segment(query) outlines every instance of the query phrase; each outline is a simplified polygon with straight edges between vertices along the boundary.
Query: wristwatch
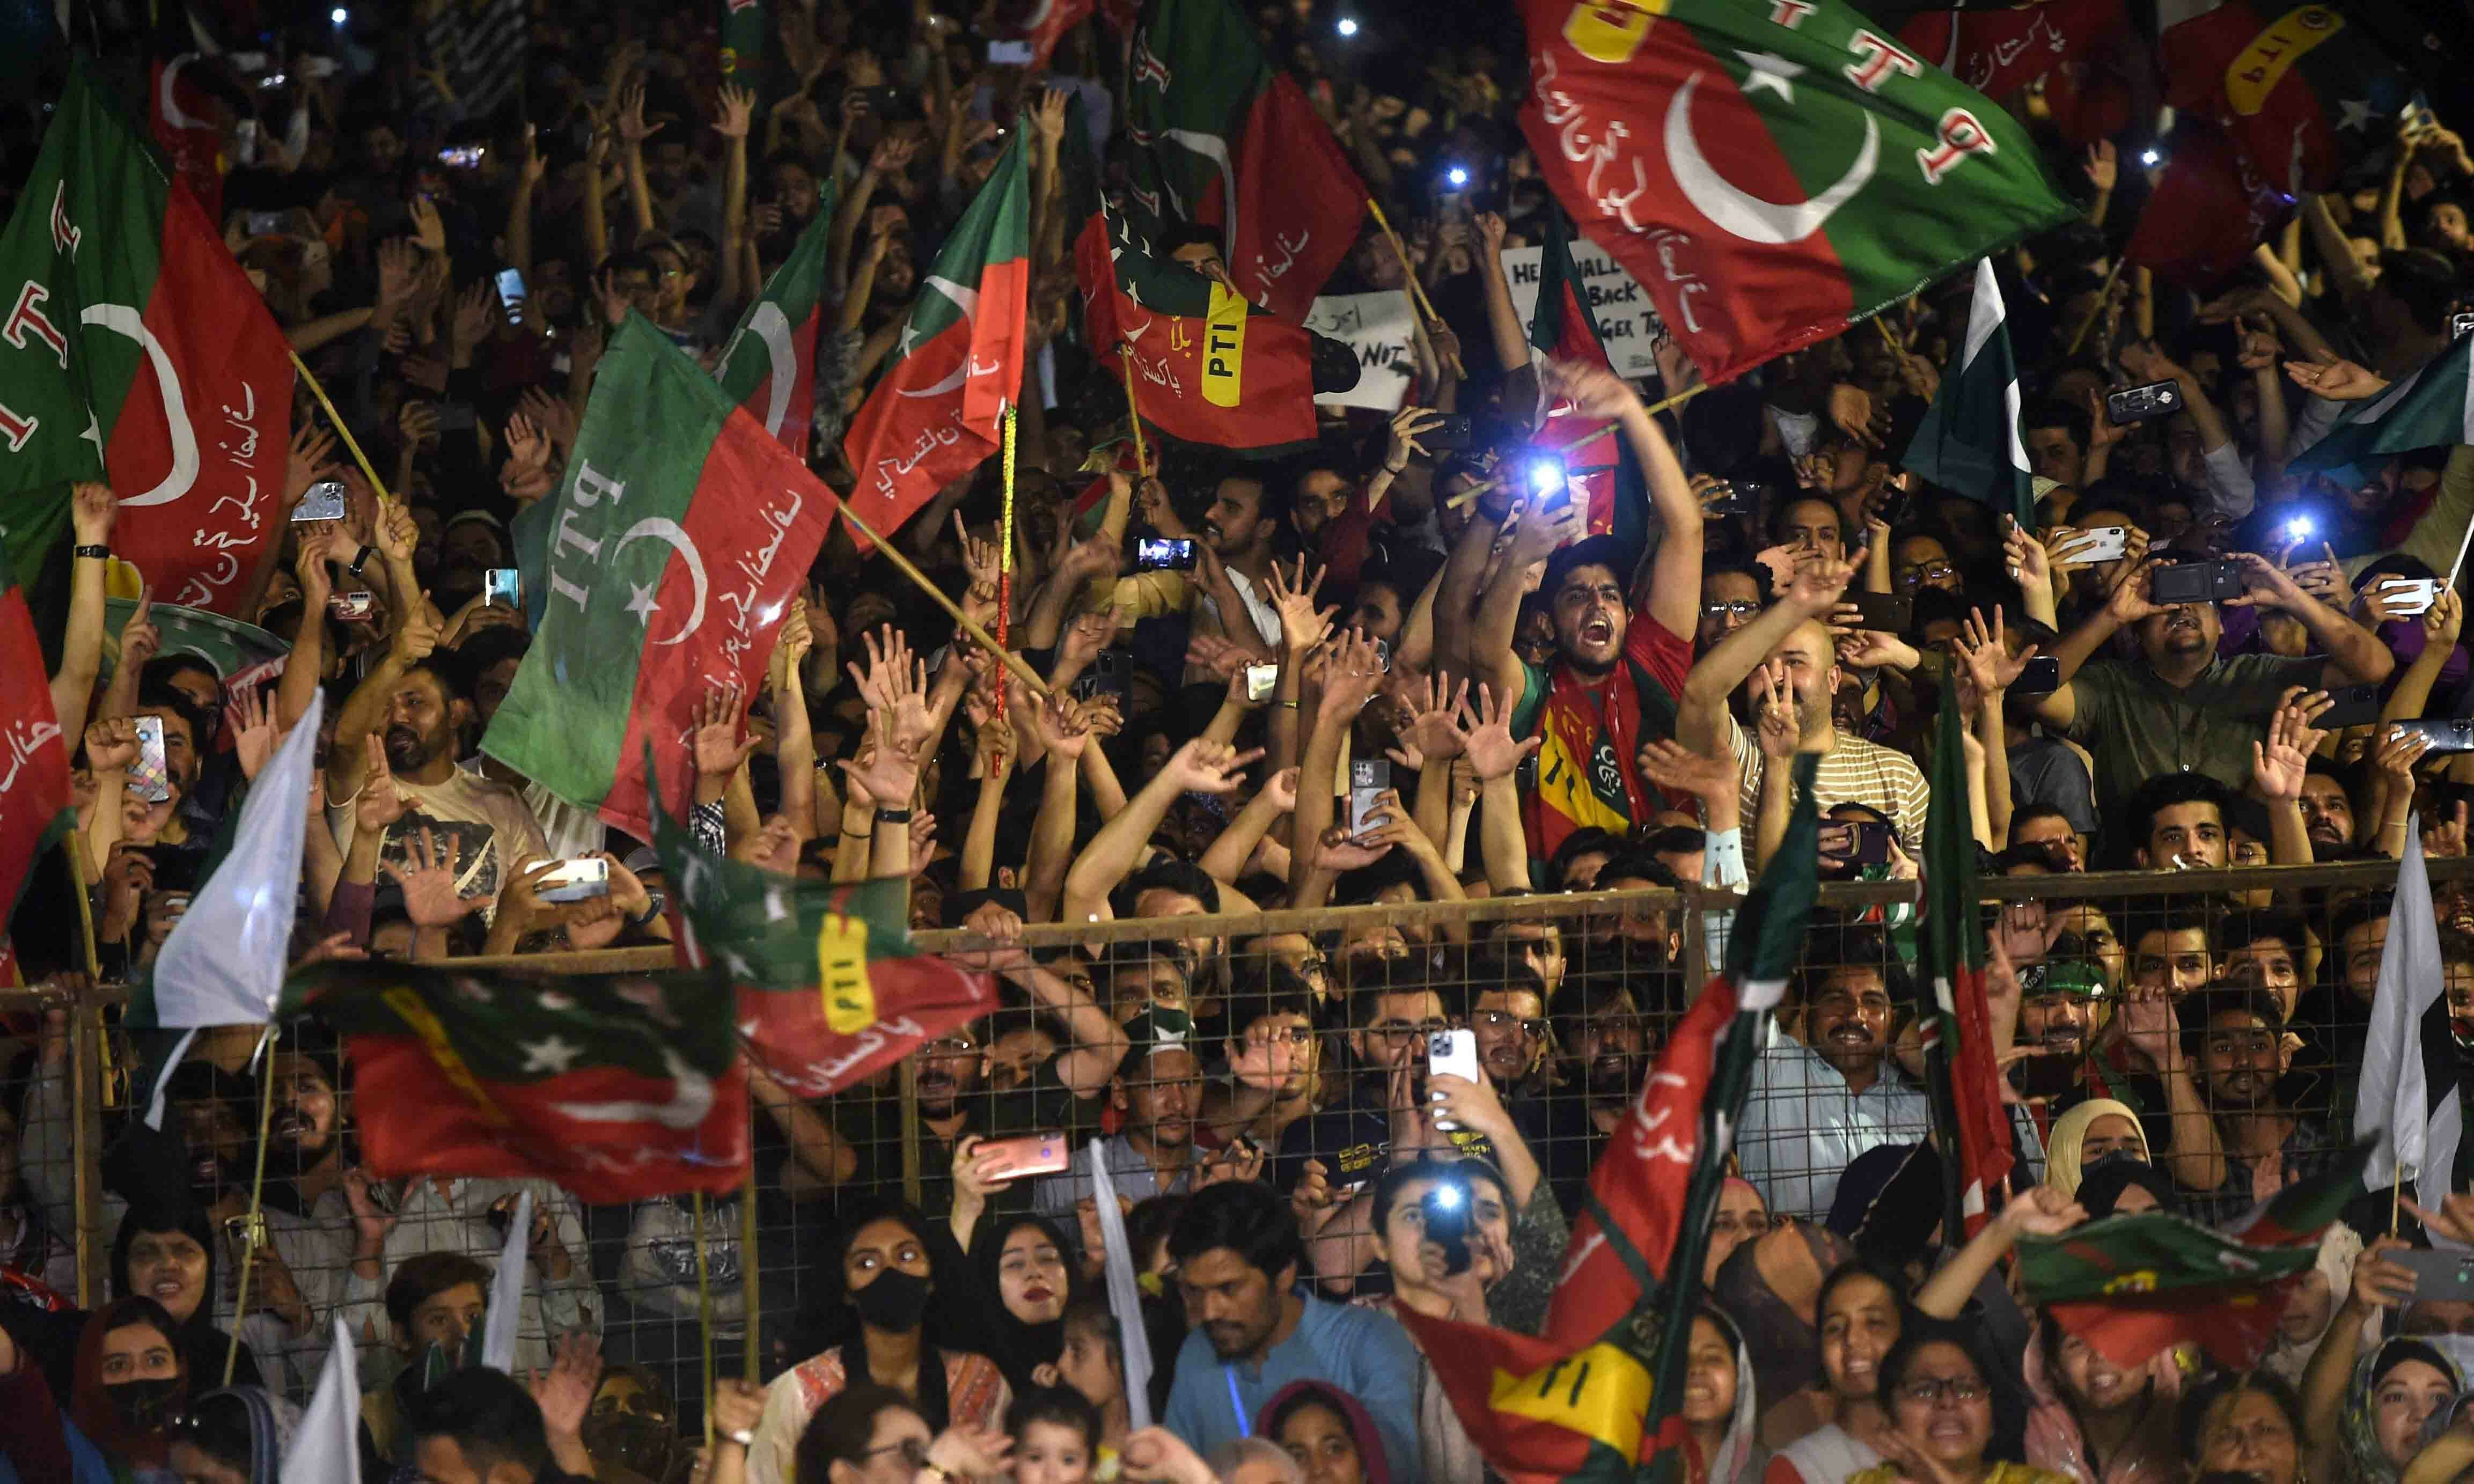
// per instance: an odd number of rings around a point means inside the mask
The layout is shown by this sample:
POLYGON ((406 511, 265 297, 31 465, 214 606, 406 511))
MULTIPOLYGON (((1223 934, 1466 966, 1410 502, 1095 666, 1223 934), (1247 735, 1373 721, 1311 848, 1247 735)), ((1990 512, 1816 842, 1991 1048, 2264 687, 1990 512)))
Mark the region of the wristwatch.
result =
POLYGON ((374 546, 366 544, 360 547, 353 559, 349 565, 348 570, 353 576, 360 576, 368 560, 377 552, 374 546))
POLYGON ((110 547, 106 544, 74 546, 72 549, 73 558, 85 559, 108 560, 111 556, 110 547))
POLYGON ((875 818, 878 822, 890 823, 909 823, 912 816, 912 811, 906 807, 898 810, 879 808, 875 813, 875 818))
POLYGON ((751 1448, 755 1437, 753 1429, 740 1429, 726 1432, 721 1435, 726 1441, 736 1444, 743 1448, 751 1448))

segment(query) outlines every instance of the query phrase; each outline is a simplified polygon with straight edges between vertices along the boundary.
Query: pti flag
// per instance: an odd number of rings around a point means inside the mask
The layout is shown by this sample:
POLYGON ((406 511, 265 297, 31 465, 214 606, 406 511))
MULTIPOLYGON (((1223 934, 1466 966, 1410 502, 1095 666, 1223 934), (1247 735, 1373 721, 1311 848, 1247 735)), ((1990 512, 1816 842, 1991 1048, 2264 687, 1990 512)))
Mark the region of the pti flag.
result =
POLYGON ((285 530, 284 496, 293 380, 286 339, 196 200, 172 175, 84 62, 74 63, 0 251, 0 522, 12 569, 36 587, 64 567, 71 482, 103 479, 121 496, 115 552, 137 567, 161 601, 229 612, 245 596, 259 552, 285 530))
POLYGON ((1296 80, 1265 59, 1252 19, 1228 0, 1148 0, 1131 38, 1124 101, 1128 189, 1141 231, 1156 242, 1171 225, 1201 225, 1218 230, 1226 269, 1240 294, 1292 323, 1302 323, 1318 294, 1354 246, 1365 217, 1367 192, 1296 80))
POLYGON ((368 1166, 381 1178, 438 1176, 551 1180, 593 1205, 699 1192, 725 1196, 740 1187, 749 1156, 746 1070, 738 1056, 726 987, 706 972, 560 977, 343 961, 311 965, 287 984, 285 1009, 309 1008, 345 1035, 355 1077, 357 1132, 368 1166))
POLYGON ((2364 1189, 2361 1174, 2369 1148, 2362 1146, 2323 1174, 2295 1180, 2243 1219, 2220 1230, 2156 1210, 2103 1218, 2051 1237, 2025 1236, 2019 1244, 2019 1274, 2028 1303, 2047 1303, 2061 1326, 2118 1367, 2133 1370, 2171 1345, 2195 1341, 2220 1365, 2236 1372, 2255 1366, 2273 1342, 2295 1279, 2314 1269, 2318 1236, 2364 1189))
POLYGON ((203 71, 206 62, 198 52, 184 52, 166 61, 158 58, 150 66, 149 117, 151 134, 177 174, 189 187, 209 222, 220 224, 224 171, 223 132, 213 116, 216 103, 189 71, 194 63, 203 71))
POLYGON ((2020 428, 2022 399, 2016 364, 2007 333, 2005 305, 1989 258, 1977 260, 1966 334, 1956 368, 1944 377, 1904 456, 1904 466, 1928 481, 1975 499, 2014 518, 2023 529, 2033 531, 2036 525, 2031 478, 2020 428))
POLYGON ((2293 206, 2292 198, 2284 194, 2222 129, 2204 119, 2185 114, 2161 147, 2166 162, 2124 249, 2125 259, 2171 281, 2201 289, 2240 270, 2293 206))
MULTIPOLYGON (((1798 959, 1816 888, 1817 815, 1810 791, 1818 759, 1807 754, 1795 762, 1798 802, 1779 850, 1738 914, 1723 972, 1710 982, 1675 1028, 1637 1105, 1594 1167, 1541 1337, 1395 1310, 1415 1333, 1469 1436, 1495 1469, 1516 1484, 1556 1479, 1632 1480, 1637 1460, 1649 1457, 1649 1484, 1674 1484, 1686 1477, 1686 1450, 1694 1447, 1681 1414, 1692 1314, 1698 1303, 1710 1227, 1762 1034, 1798 959)), ((1693 1477, 1721 1477, 1704 1458, 1693 1477)))
MULTIPOLYGON (((1933 1111, 1932 1128, 1950 1195, 1945 1223, 1972 1237, 1989 1217, 1990 1202, 2014 1163, 1993 1046, 1985 976, 1987 947, 1976 893, 1976 842, 1972 826, 1965 744, 1966 725, 1955 685, 1944 688, 1926 835, 1926 908, 1915 990, 1933 1111)), ((1969 326, 1972 345, 1982 312, 1980 297, 1969 326)))
POLYGON ((2418 821, 2411 817, 2377 978, 2354 1118, 2354 1137, 2375 1142, 2364 1179, 2371 1189, 2412 1183, 2417 1200, 2433 1211, 2457 1184, 2454 1176, 2463 1133, 2458 1048, 2418 821))
POLYGON ((907 930, 907 884, 895 878, 834 887, 786 876, 703 851, 668 815, 657 814, 652 837, 669 880, 679 943, 688 962, 715 965, 736 992, 737 1027, 750 1057, 780 1083, 804 1097, 822 1097, 898 1060, 930 1038, 992 1011, 998 1005, 992 978, 914 951, 907 930))
MULTIPOLYGON (((1539 291, 1527 335, 1533 351, 1562 360, 1613 369, 1599 324, 1572 258, 1570 224, 1560 207, 1550 199, 1546 205, 1546 229, 1540 252, 1539 291)), ((1615 532, 1622 506, 1617 493, 1624 443, 1618 427, 1571 415, 1570 403, 1560 402, 1546 410, 1531 441, 1540 451, 1554 450, 1564 459, 1565 474, 1578 480, 1587 500, 1587 528, 1590 535, 1628 534, 1637 540, 1638 532, 1615 532)), ((1645 490, 1635 503, 1645 507, 1645 490)))
POLYGON ((17 696, 9 718, 0 724, 0 743, 7 755, 0 763, 0 901, 9 904, 0 920, 14 912, 36 858, 75 823, 70 795, 69 756, 52 704, 45 663, 23 592, 13 580, 5 550, 0 550, 0 674, 8 693, 17 696))
POLYGON ((1254 305, 1228 286, 1163 254, 1105 201, 1077 107, 1065 127, 1066 174, 1081 222, 1074 252, 1090 343, 1104 364, 1118 354, 1128 356, 1135 383, 1134 400, 1144 420, 1171 437, 1261 458, 1300 450, 1318 437, 1309 335, 1303 328, 1254 305))
POLYGON ((1830 337, 1965 263, 2078 213, 2044 174, 2033 140, 2008 113, 1875 28, 1844 0, 1746 5, 1728 0, 1675 0, 1655 10, 1564 0, 1522 0, 1534 86, 1520 122, 1555 196, 1572 212, 1582 235, 1609 251, 1650 292, 1664 322, 1710 381, 1727 380, 1774 356, 1830 337))
POLYGON ((815 351, 828 297, 825 291, 837 186, 831 180, 820 183, 818 210, 791 252, 742 314, 713 373, 726 393, 803 461, 813 433, 815 351))
POLYGON ((2218 121, 2260 172, 2292 194, 2331 189, 2350 163, 2388 142, 2415 85, 2365 33, 2337 9, 2319 4, 2236 0, 2161 0, 2158 51, 2167 78, 2166 102, 2181 111, 2218 121))
MULTIPOLYGON (((888 368, 850 425, 843 450, 859 480, 848 498, 852 510, 871 530, 889 535, 947 483, 967 473, 999 448, 1002 414, 1012 404, 1022 380, 1029 274, 1027 127, 1017 127, 990 175, 921 280, 888 368)), ((853 527, 851 534, 863 552, 873 546, 853 527)))
POLYGON ((1998 101, 2068 64, 2097 42, 2121 34, 2127 26, 2124 0, 2051 0, 2021 9, 1930 10, 1911 15, 1902 26, 1898 37, 1914 53, 1973 89, 1998 101))
POLYGON ((688 355, 641 317, 630 314, 603 356, 554 511, 542 519, 535 639, 482 742, 483 750, 562 798, 642 839, 650 835, 648 751, 671 798, 682 795, 692 774, 687 742, 699 699, 714 686, 753 693, 762 685, 782 616, 802 587, 837 504, 831 491, 688 355))

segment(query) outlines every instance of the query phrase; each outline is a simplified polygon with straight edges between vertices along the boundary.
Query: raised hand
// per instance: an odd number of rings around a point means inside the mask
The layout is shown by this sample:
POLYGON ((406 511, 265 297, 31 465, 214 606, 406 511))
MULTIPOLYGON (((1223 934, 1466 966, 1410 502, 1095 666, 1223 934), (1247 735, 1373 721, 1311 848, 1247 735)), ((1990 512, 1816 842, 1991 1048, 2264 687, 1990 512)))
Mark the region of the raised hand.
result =
POLYGON ((745 138, 749 133, 755 98, 751 90, 724 85, 718 94, 719 116, 711 127, 724 137, 736 140, 745 138))
POLYGON ((997 543, 980 540, 970 535, 958 510, 954 516, 954 526, 966 569, 971 579, 970 596, 992 600, 998 596, 1002 563, 997 543))
POLYGON ((159 630, 151 622, 151 585, 142 587, 139 600, 118 635, 119 665, 141 667, 160 650, 161 641, 159 630))
POLYGON ((1281 770, 1266 780, 1258 794, 1258 798, 1268 800, 1282 814, 1293 813, 1297 807, 1299 770, 1297 766, 1291 766, 1281 770))
POLYGON ((2265 742, 2254 742, 2253 783, 2263 797, 2272 802, 2297 802, 2306 774, 2308 759, 2327 734, 2310 724, 2335 703, 2327 693, 2292 687, 2281 695, 2265 742))
POLYGON ((459 890, 460 840, 449 833, 433 845, 428 830, 417 829, 404 832, 405 864, 382 861, 381 867, 401 889, 407 914, 417 927, 446 927, 478 911, 487 900, 484 894, 464 895, 459 890))
POLYGON ((1078 705, 1069 695, 1059 693, 1031 709, 1031 727, 1049 756, 1071 763, 1079 761, 1088 743, 1090 733, 1078 705))
POLYGON ((1568 401, 1582 416, 1610 421, 1623 417, 1642 406, 1638 397, 1630 385, 1604 366, 1547 357, 1540 363, 1542 396, 1568 401))
POLYGON ((2108 194, 2115 189, 2118 177, 2118 163, 2116 148, 2111 139, 2103 139, 2089 147, 2081 167, 2095 191, 2108 194))
POLYGON ((406 452, 435 446, 440 439, 440 419, 435 405, 425 401, 405 401, 399 410, 398 426, 406 452))
POLYGON ((1231 745, 1198 737, 1186 742, 1164 764, 1162 771, 1180 791, 1223 794, 1234 791, 1243 785, 1243 768, 1264 755, 1260 748, 1240 752, 1231 745))
POLYGON ((2427 645, 2445 649, 2454 647, 2462 635, 2463 613, 2462 599, 2454 585, 2441 589, 2431 608, 2422 617, 2422 629, 2427 645))
POLYGON ((1756 718, 1758 742, 1762 755, 1773 765, 1783 765, 1793 758, 1803 740, 1802 727, 1789 676, 1783 662, 1769 661, 1755 669, 1748 682, 1756 718))
POLYGON ((1732 756, 1711 757, 1693 751, 1671 738, 1643 744, 1637 753, 1636 766, 1640 774, 1662 789, 1689 793, 1701 799, 1734 798, 1740 791, 1741 772, 1732 756))
POLYGON ((1510 720, 1516 702, 1509 690, 1498 702, 1490 685, 1480 684, 1476 709, 1468 708, 1464 693, 1458 724, 1464 752, 1481 785, 1511 774, 1521 761, 1542 745, 1542 737, 1533 737, 1516 742, 1510 736, 1510 720))
POLYGON ((1390 437, 1384 467, 1395 474, 1404 468, 1413 455, 1423 455, 1428 451, 1417 440, 1419 434, 1432 430, 1444 421, 1445 414, 1411 404, 1402 407, 1390 422, 1390 437))
POLYGON ((2325 363, 2289 360, 2284 364, 2287 375, 2295 384, 2325 400, 2342 401, 2366 400, 2386 390, 2389 384, 2387 379, 2348 360, 2340 359, 2325 363))
POLYGON ((647 124, 643 117, 646 88, 643 81, 635 81, 622 87, 617 100, 618 108, 614 122, 619 136, 633 148, 667 126, 661 124, 647 124))
POLYGON ((1284 573, 1276 560, 1273 562, 1269 581, 1271 601, 1279 617, 1283 645, 1291 656, 1302 655, 1323 641, 1338 611, 1337 606, 1318 608, 1317 598, 1326 569, 1316 567, 1311 581, 1306 577, 1307 558, 1299 555, 1294 581, 1284 573))
POLYGON ((130 716, 97 719, 87 726, 85 733, 85 745, 88 767, 98 773, 126 769, 136 758, 139 750, 134 728, 134 718, 130 716))
POLYGON ((530 1371, 529 1392, 542 1413, 545 1428, 550 1436, 563 1438, 576 1435, 589 1409, 601 1373, 600 1337, 595 1331, 580 1327, 569 1332, 561 1341, 549 1372, 530 1371))
POLYGON ((1456 692, 1447 693, 1431 672, 1420 678, 1415 688, 1402 687, 1412 714, 1399 734, 1404 744, 1418 752, 1426 764, 1459 758, 1466 744, 1457 718, 1467 707, 1469 681, 1462 679, 1456 692))
POLYGON ((353 801, 355 829, 363 833, 385 830, 410 811, 410 801, 401 792, 392 773, 380 735, 374 731, 364 736, 365 778, 362 790, 353 801))
POLYGON ((1353 718, 1381 688, 1386 677, 1374 650, 1374 640, 1353 627, 1341 632, 1322 674, 1323 687, 1320 703, 1322 714, 1333 718, 1353 718))
POLYGON ((235 700, 241 722, 231 739, 245 778, 255 781, 282 740, 283 733, 277 725, 268 691, 259 687, 251 687, 242 691, 235 700))
POLYGON ((733 776, 756 747, 756 739, 742 728, 747 701, 735 688, 709 686, 703 698, 694 705, 691 746, 698 775, 707 779, 726 779, 733 776))
MULTIPOLYGON (((73 482, 71 509, 73 525, 77 545, 108 545, 115 523, 119 501, 108 483, 86 480, 73 482)), ((301 434, 296 431, 295 442, 300 442, 301 434)))
POLYGON ((1982 609, 1972 609, 1954 644, 1954 656, 1965 669, 1979 697, 1996 704, 2037 652, 2039 645, 2026 645, 2016 658, 2010 656, 2005 645, 2002 609, 1995 607, 1990 627, 1986 627, 1982 609))

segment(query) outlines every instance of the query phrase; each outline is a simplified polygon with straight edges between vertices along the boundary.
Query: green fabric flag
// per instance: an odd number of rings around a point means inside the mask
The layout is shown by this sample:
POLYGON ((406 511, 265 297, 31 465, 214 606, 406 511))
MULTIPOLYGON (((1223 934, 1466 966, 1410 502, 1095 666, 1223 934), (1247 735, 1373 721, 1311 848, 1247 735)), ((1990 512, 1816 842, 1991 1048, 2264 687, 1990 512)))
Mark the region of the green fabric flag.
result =
POLYGON ((706 851, 656 804, 652 838, 670 884, 680 942, 691 962, 712 962, 736 989, 737 1023, 749 1055, 777 1082, 805 1097, 823 1097, 899 1059, 922 1042, 994 1010, 997 1002, 991 978, 913 950, 908 930, 908 881, 888 878, 837 887, 788 877, 706 851))
POLYGON ((2238 1371, 2256 1365, 2271 1344, 2295 1280, 2316 1266, 2317 1237, 2364 1191, 2361 1177, 2372 1146, 2365 1142, 2326 1172, 2291 1183, 2244 1218, 2219 1231, 2181 1217, 2155 1211, 2103 1218, 2052 1237, 2026 1236, 2019 1244, 2020 1276, 2028 1302, 2050 1304, 2061 1325, 2122 1368, 2135 1368, 2170 1345, 2195 1340, 2221 1365, 2238 1371))
POLYGON ((702 970, 616 975, 536 975, 367 961, 312 964, 287 982, 283 1014, 311 1009, 345 1036, 355 1075, 355 1127, 366 1162, 380 1177, 431 1176, 553 1180, 589 1204, 612 1204, 700 1191, 720 1197, 739 1189, 750 1158, 746 1069, 739 1059, 728 985, 702 970))
POLYGON ((650 835, 648 742, 662 788, 682 797, 693 775, 686 742, 706 691, 727 680, 751 694, 762 685, 783 613, 803 585, 837 501, 809 469, 658 329, 631 313, 602 359, 562 491, 531 527, 543 543, 535 639, 481 744, 482 750, 568 801, 643 839, 650 835))
POLYGON ((31 586, 36 612, 56 615, 64 600, 71 482, 105 479, 122 499, 112 544, 165 601, 230 612, 246 595, 257 554, 281 533, 293 381, 287 341, 209 220, 83 60, 75 62, 0 245, 0 523, 11 566, 31 586))
POLYGON ((1922 954, 1914 981, 1933 1112, 1932 1133, 1946 1182, 1945 1229, 1973 1236, 1988 1220, 1991 1201, 2015 1163, 1993 1048, 1985 972, 1987 944, 1976 889, 1977 843, 1975 837, 1965 750, 1967 725, 1955 685, 1944 685, 1933 754, 1925 850, 1926 911, 1920 937, 1922 954))
POLYGON ((2427 448, 2474 443, 2474 377, 2469 377, 2469 356, 2474 356, 2474 335, 2457 337, 2445 352, 2376 396, 2351 403, 2328 433, 2291 461, 2294 472, 2316 471, 2427 448))
POLYGON ((2023 529, 2034 532, 2036 524, 2032 479, 2021 433, 2022 397, 2015 359, 2007 334, 2005 306, 1989 258, 1978 258, 1965 341, 1956 366, 1949 370, 1901 461, 1927 481, 1991 506, 1998 513, 2012 516, 2023 529))
POLYGON ((726 393, 796 455, 805 460, 813 433, 814 361, 827 298, 825 281, 830 260, 830 224, 836 209, 837 183, 829 180, 820 182, 817 211, 789 255, 744 311, 713 373, 726 393))

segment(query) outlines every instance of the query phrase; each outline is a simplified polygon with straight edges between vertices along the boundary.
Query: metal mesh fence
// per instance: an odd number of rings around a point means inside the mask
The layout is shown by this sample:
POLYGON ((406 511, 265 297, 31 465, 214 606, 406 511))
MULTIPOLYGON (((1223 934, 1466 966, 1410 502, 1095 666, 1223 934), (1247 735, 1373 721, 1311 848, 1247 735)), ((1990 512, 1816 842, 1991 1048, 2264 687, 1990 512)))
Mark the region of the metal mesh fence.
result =
MULTIPOLYGON (((709 1302, 719 1375, 736 1375, 751 1321, 766 1378, 848 1332, 838 1266, 843 1243, 889 1202, 925 1211, 940 1277, 931 1323, 957 1349, 990 1344, 1004 1258, 993 1244, 1025 1212, 1053 1220, 1079 1285, 1096 1236, 1082 1151, 1100 1139, 1143 1270, 1158 1271, 1174 1204, 1202 1182, 1262 1179, 1287 1196, 1308 1236, 1313 1280, 1337 1297, 1385 1290, 1369 1211, 1384 1170, 1419 1153, 1490 1157, 1539 1244, 1578 1210, 1594 1158, 1640 1088, 1673 1021, 1720 959, 1733 895, 1690 890, 1515 897, 1026 929, 1033 954, 1128 1027, 1128 1048, 1077 1046, 1070 1027, 1007 986, 1000 1012, 934 1041, 889 1071, 814 1104, 762 1096, 753 1109, 755 1316, 741 1300, 747 1213, 739 1200, 588 1206, 544 1182, 532 1186, 553 1240, 536 1252, 519 1364, 540 1363, 558 1330, 585 1324, 691 1427, 703 1387, 703 1305, 709 1302), (1023 1176, 957 1182, 973 1138, 1023 1176), (1432 1107, 1437 1062, 1476 1074, 1432 1107)), ((2142 1141, 2194 1215, 2223 1220, 2332 1158, 2347 1140, 2394 864, 2375 862, 2314 867, 1984 878, 1980 909, 2021 988, 1993 998, 2025 1177, 2074 1176, 2098 1152, 2142 1141)), ((513 1181, 371 1181, 352 1176, 350 1068, 313 1027, 291 1028, 253 1075, 251 1030, 206 1034, 175 1082, 162 1139, 131 1136, 146 1089, 129 1087, 111 987, 8 999, 20 1037, 1 1253, 10 1267, 91 1305, 119 1289, 181 1296, 178 1266, 141 1239, 112 1273, 131 1150, 176 1161, 211 1218, 213 1315, 228 1333, 260 1098, 271 1098, 266 1239, 237 1327, 263 1378, 305 1399, 334 1313, 361 1339, 364 1387, 377 1386, 414 1349, 388 1288, 457 1253, 486 1268, 498 1257, 513 1181)), ((1841 1221, 1880 1187, 1880 1147, 1922 1140, 1930 1119, 1914 1041, 1915 882, 1827 885, 1739 1128, 1736 1157, 1765 1210, 1732 1202, 1719 1248, 1781 1216, 1841 1221)), ((2474 1030, 2474 871, 2445 859, 2431 864, 2443 960, 2460 1026, 2474 1030)), ((660 963, 667 949, 526 957, 524 967, 590 972, 660 963)), ((410 1327, 426 1336, 460 1317, 419 1312, 410 1327)), ((924 952, 969 946, 961 934, 929 933, 924 952)))

